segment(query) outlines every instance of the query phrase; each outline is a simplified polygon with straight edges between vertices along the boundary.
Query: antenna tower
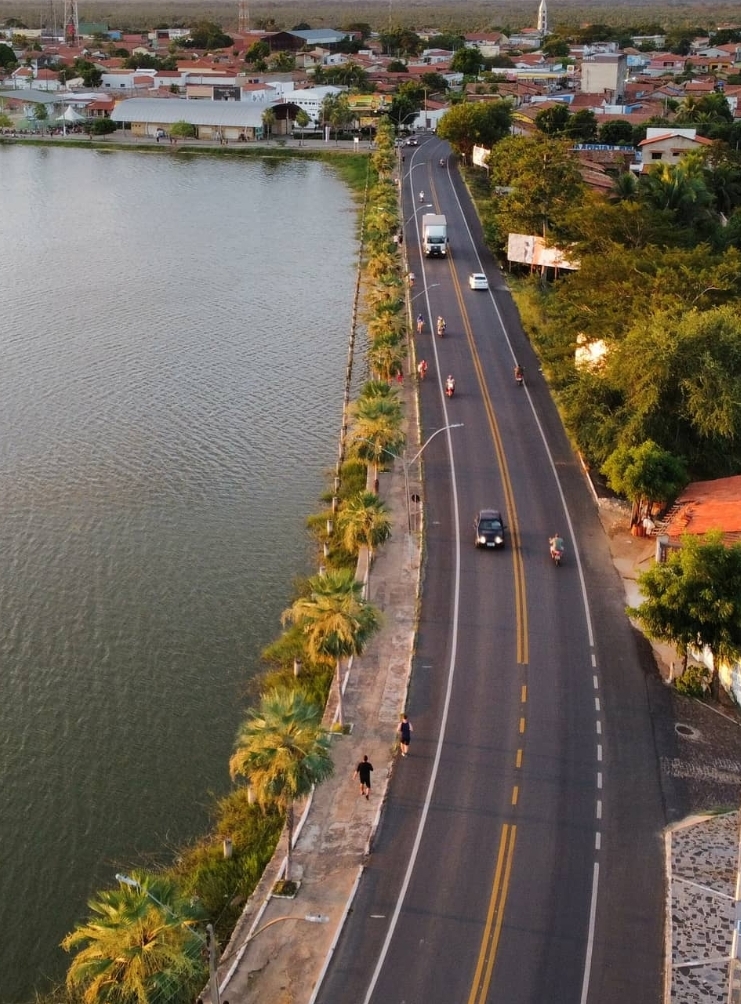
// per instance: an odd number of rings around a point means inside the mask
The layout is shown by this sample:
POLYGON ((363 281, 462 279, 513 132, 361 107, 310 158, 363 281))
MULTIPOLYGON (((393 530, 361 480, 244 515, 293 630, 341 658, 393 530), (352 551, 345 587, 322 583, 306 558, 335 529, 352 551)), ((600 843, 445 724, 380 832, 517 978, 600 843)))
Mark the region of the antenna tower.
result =
POLYGON ((238 32, 241 34, 245 34, 249 32, 249 4, 248 0, 239 0, 238 11, 238 32))
POLYGON ((74 45, 79 39, 79 17, 77 0, 64 0, 64 20, 63 24, 64 36, 64 40, 67 44, 74 45))

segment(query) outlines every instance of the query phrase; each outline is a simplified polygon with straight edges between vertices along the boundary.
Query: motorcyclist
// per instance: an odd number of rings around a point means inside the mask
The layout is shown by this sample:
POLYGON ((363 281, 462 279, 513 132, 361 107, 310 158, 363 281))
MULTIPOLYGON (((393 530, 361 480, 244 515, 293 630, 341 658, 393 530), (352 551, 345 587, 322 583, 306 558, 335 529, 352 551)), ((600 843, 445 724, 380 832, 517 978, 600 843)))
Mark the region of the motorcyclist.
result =
POLYGON ((446 166, 445 165, 445 159, 443 158, 441 158, 439 162, 439 166, 442 167, 446 166))
POLYGON ((442 316, 438 316, 437 321, 437 331, 440 336, 444 335, 446 328, 446 324, 445 320, 442 316))
POLYGON ((564 542, 562 537, 555 533, 549 540, 551 557, 554 557, 562 555, 564 551, 564 542))
POLYGON ((514 370, 514 374, 517 384, 522 383, 524 379, 524 369, 520 364, 516 364, 514 370))
POLYGON ((417 317, 416 321, 417 329, 417 334, 422 334, 424 327, 424 319, 422 314, 420 313, 417 317))
POLYGON ((421 190, 419 194, 419 200, 422 204, 425 200, 425 194, 423 190, 421 190))
POLYGON ((455 390, 455 380, 452 375, 449 374, 446 380, 445 387, 446 394, 449 396, 452 396, 455 390))
POLYGON ((419 377, 420 380, 424 380, 427 372, 427 364, 425 360, 421 359, 419 363, 417 368, 419 377))

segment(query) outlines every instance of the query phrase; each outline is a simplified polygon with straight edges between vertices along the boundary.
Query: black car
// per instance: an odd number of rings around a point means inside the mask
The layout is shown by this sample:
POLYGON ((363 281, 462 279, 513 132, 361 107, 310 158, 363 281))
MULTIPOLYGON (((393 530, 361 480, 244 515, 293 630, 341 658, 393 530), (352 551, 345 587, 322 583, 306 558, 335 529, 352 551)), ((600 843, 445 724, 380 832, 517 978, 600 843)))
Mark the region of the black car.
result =
POLYGON ((504 547, 505 538, 504 533, 505 528, 500 511, 491 509, 481 509, 474 522, 476 547, 497 548, 504 547))

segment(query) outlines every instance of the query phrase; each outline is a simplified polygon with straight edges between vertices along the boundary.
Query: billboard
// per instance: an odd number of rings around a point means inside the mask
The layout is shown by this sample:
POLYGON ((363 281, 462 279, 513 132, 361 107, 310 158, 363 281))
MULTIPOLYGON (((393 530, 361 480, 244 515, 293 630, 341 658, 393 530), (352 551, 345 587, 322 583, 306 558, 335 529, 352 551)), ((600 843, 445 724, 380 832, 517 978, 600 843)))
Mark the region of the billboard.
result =
POLYGON ((534 267, 549 267, 560 269, 576 270, 580 268, 580 263, 575 260, 569 260, 562 250, 554 247, 547 247, 542 237, 510 233, 508 237, 507 257, 508 261, 530 265, 534 267))
POLYGON ((488 169, 488 158, 491 152, 489 149, 479 146, 473 146, 473 155, 472 159, 473 165, 483 167, 488 169))

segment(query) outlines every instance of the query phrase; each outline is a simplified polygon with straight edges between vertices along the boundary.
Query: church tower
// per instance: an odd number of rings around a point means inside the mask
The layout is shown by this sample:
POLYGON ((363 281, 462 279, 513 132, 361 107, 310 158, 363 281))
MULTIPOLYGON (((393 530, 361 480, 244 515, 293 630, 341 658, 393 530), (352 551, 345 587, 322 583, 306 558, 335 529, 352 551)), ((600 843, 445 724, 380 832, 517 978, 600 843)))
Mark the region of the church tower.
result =
POLYGON ((548 28, 547 11, 546 0, 541 0, 538 10, 537 30, 544 36, 548 34, 548 28))

